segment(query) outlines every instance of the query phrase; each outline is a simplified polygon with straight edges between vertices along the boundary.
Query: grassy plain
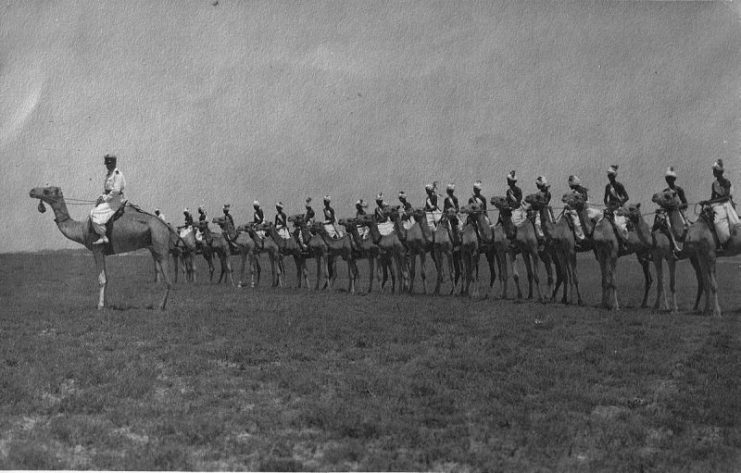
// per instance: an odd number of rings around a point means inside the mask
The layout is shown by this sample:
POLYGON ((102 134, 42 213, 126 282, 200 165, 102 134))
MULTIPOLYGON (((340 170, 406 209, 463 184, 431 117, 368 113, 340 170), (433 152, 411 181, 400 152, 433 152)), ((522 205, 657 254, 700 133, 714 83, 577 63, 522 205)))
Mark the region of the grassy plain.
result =
MULTIPOLYGON (((737 264, 722 264, 719 269, 724 318, 716 319, 686 312, 675 315, 636 308, 642 295, 642 276, 634 260, 620 261, 618 279, 623 310, 616 312, 557 304, 372 293, 365 295, 272 288, 240 289, 204 282, 177 285, 167 312, 150 309, 161 292, 150 283, 152 264, 147 254, 109 258, 111 309, 95 311, 97 288, 92 259, 83 252, 0 255, 0 469, 257 470, 608 471, 740 471, 741 465, 741 339, 737 264)), ((598 267, 590 258, 579 260, 587 304, 599 301, 598 267)), ((690 308, 695 288, 688 265, 680 264, 680 306, 690 308)))

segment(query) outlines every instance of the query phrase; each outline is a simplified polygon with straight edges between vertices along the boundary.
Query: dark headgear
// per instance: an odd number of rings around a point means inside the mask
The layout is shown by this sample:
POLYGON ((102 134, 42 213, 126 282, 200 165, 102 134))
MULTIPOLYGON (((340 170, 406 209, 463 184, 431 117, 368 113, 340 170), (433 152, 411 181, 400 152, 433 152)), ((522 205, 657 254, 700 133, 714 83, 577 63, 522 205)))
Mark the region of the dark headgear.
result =
POLYGON ((104 157, 104 164, 116 164, 117 159, 115 155, 107 154, 104 157))

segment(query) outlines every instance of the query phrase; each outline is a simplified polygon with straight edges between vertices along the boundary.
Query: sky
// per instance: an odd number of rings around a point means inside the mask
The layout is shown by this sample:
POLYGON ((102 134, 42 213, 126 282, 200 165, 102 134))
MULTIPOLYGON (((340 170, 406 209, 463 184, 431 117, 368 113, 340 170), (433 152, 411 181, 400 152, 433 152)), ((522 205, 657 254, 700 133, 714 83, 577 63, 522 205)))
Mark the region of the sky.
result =
MULTIPOLYGON (((62 236, 49 213, 39 214, 28 193, 34 186, 59 185, 67 197, 92 200, 102 192, 105 153, 114 153, 127 182, 125 196, 149 211, 158 206, 172 223, 181 224, 183 208, 204 204, 211 216, 220 215, 223 204, 229 202, 237 224, 252 220, 252 200, 259 200, 272 220, 276 201, 285 202, 288 215, 302 211, 305 197, 312 196, 317 211, 328 193, 339 216, 352 215, 357 198, 373 201, 379 191, 392 200, 404 189, 413 205, 422 205, 428 182, 455 183, 458 196, 468 198, 474 180, 481 179, 485 197, 505 194, 507 172, 515 169, 525 195, 535 191, 535 178, 546 175, 558 206, 570 174, 578 175, 594 200, 601 201, 608 166, 616 163, 631 200, 651 210, 651 194, 664 188, 664 171, 673 164, 691 203, 709 197, 713 160, 723 158, 727 175, 741 190, 741 36, 739 4, 726 2, 252 1, 18 1, 0 1, 0 213, 2 217, 0 253, 80 247, 62 236)), ((89 206, 70 206, 72 218, 87 219, 89 206)))

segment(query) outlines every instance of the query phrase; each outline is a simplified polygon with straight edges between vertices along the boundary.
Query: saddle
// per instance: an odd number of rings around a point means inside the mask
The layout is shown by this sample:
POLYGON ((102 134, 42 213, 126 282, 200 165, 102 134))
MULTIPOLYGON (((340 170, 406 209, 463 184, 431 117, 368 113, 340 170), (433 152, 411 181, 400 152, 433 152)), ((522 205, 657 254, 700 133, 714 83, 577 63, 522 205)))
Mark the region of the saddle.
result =
MULTIPOLYGON (((140 207, 129 203, 125 200, 122 204, 109 219, 105 224, 106 236, 108 239, 108 243, 103 244, 103 253, 106 255, 110 255, 114 254, 112 233, 114 222, 123 216, 126 208, 129 207, 138 212, 143 212, 140 207)), ((96 233, 93 227, 92 219, 88 219, 89 232, 94 235, 96 233)))

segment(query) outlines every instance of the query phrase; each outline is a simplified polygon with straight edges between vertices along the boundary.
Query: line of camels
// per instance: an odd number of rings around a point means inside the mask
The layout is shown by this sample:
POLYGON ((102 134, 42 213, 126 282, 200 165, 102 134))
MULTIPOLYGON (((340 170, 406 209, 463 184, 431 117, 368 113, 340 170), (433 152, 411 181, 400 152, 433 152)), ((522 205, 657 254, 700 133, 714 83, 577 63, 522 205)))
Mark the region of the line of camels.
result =
MULTIPOLYGON (((647 308, 652 279, 649 263, 654 263, 657 277, 657 289, 654 309, 678 311, 676 292, 676 261, 672 243, 663 230, 650 228, 638 203, 619 210, 630 222, 627 250, 621 251, 613 226, 607 219, 589 217, 587 203, 581 194, 572 191, 563 195, 562 202, 578 214, 586 239, 578 246, 572 226, 563 213, 556 219, 540 193, 528 195, 524 200, 530 209, 530 217, 518 226, 513 225, 511 209, 503 197, 493 197, 490 202, 499 210, 499 223, 491 224, 486 213, 471 205, 462 207, 459 213, 462 228, 458 236, 452 234, 450 221, 456 214, 451 211, 443 214, 439 224, 432 228, 428 225, 425 212, 419 208, 407 216, 397 207, 388 207, 387 216, 393 224, 393 232, 382 234, 374 217, 369 215, 338 221, 348 231, 340 239, 330 238, 321 222, 306 223, 300 214, 288 218, 298 231, 283 239, 272 224, 239 226, 231 237, 232 248, 222 233, 212 233, 205 221, 198 224, 203 235, 202 254, 208 263, 210 279, 214 272, 214 255, 222 262, 219 280, 245 287, 245 270, 250 269, 250 286, 259 285, 260 275, 259 254, 267 253, 271 265, 273 286, 284 287, 284 257, 293 256, 299 287, 309 287, 307 260, 314 259, 316 263, 316 289, 333 288, 337 275, 337 261, 342 258, 348 265, 349 293, 354 293, 359 274, 357 260, 367 260, 369 264, 369 291, 373 290, 374 279, 378 279, 381 289, 385 291, 390 276, 392 292, 414 292, 415 278, 419 275, 425 293, 429 292, 426 277, 426 259, 431 255, 437 276, 432 294, 438 295, 446 278, 451 282, 450 294, 479 296, 479 257, 484 254, 490 270, 489 288, 493 288, 498 277, 501 298, 510 298, 510 281, 514 284, 517 298, 523 298, 515 263, 518 255, 522 256, 527 273, 528 299, 555 300, 562 288, 561 302, 583 304, 577 269, 577 251, 592 251, 600 265, 602 285, 601 307, 619 309, 615 272, 619 256, 635 254, 643 269, 645 289, 641 306, 647 308), (236 252, 241 256, 239 283, 234 282, 229 257, 236 252), (540 215, 545 244, 539 245, 533 217, 536 213, 540 215), (539 266, 542 261, 547 275, 547 289, 544 297, 540 287, 539 266), (663 262, 669 269, 670 302, 664 289, 663 262), (362 238, 358 226, 369 227, 368 237, 362 238)), ((39 211, 44 212, 44 202, 53 209, 57 226, 64 236, 83 245, 93 252, 99 283, 98 309, 105 307, 105 293, 108 280, 104 256, 147 248, 153 256, 156 276, 160 274, 166 288, 158 307, 165 310, 172 284, 168 268, 170 257, 174 258, 174 277, 177 281, 179 261, 184 261, 186 280, 195 281, 196 242, 192 232, 181 237, 176 230, 155 216, 128 204, 112 228, 112 248, 91 244, 97 238, 88 221, 76 221, 70 217, 61 189, 57 187, 33 188, 29 197, 39 200, 39 211)), ((703 293, 706 297, 703 312, 721 316, 716 275, 716 257, 741 254, 741 224, 735 227, 722 251, 717 250, 712 208, 704 206, 696 221, 685 228, 679 208, 679 201, 674 191, 668 190, 654 195, 652 201, 665 211, 676 240, 684 245, 679 257, 689 259, 698 282, 694 310, 698 310, 703 293)), ((224 222, 221 216, 212 221, 224 229, 224 222)))

